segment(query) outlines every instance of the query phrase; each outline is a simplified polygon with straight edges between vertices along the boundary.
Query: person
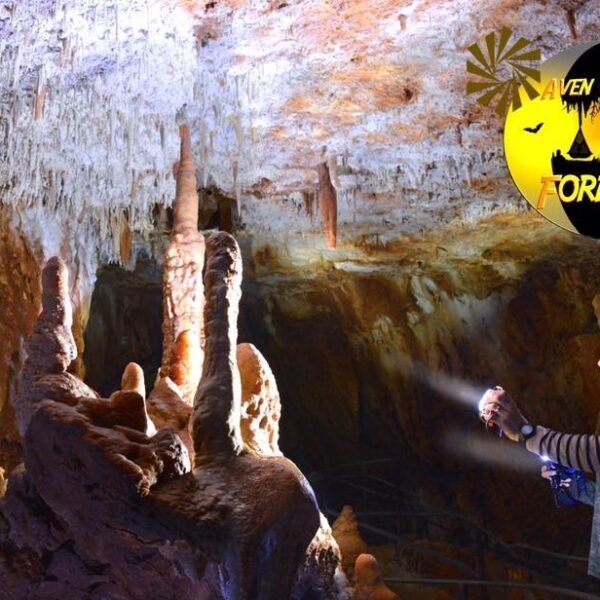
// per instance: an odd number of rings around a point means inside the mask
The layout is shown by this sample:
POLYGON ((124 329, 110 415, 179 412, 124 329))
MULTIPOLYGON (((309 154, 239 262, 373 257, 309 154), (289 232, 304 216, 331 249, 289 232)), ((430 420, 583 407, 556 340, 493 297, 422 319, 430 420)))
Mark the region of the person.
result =
MULTIPOLYGON (((520 410, 513 398, 498 385, 485 393, 480 403, 480 417, 488 427, 496 428, 508 439, 514 442, 524 443, 527 450, 555 463, 597 476, 600 472, 600 436, 589 434, 571 434, 555 431, 540 425, 530 423, 520 410)), ((600 579, 600 494, 596 494, 596 483, 586 478, 585 485, 581 488, 575 485, 573 480, 567 479, 561 482, 574 500, 593 506, 594 510, 593 516, 588 567, 588 574, 600 579)), ((549 479, 557 472, 546 464, 542 468, 542 476, 549 479)))

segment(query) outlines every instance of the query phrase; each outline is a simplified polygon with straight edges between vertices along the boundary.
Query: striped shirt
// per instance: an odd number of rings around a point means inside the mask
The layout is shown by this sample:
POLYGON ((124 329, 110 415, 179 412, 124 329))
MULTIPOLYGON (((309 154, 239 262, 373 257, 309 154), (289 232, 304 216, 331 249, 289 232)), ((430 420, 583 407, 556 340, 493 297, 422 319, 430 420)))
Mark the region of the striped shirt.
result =
POLYGON ((588 473, 600 473, 600 436, 589 434, 570 434, 558 432, 537 425, 535 434, 526 441, 526 446, 528 450, 541 456, 546 456, 551 460, 565 466, 575 468, 588 473))

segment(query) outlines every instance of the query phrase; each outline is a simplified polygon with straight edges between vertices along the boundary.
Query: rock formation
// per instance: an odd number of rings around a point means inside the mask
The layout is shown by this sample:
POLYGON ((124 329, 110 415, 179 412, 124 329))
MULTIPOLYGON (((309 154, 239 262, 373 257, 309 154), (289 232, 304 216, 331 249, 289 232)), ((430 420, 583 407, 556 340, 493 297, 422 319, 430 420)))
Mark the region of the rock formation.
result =
POLYGON ((358 520, 351 506, 346 505, 332 526, 332 533, 340 549, 342 557, 342 567, 344 571, 349 578, 353 578, 355 562, 358 556, 369 551, 366 542, 361 537, 358 525, 358 520))
POLYGON ((259 351, 251 344, 246 343, 237 345, 237 360, 240 373, 242 390, 241 407, 241 433, 246 450, 264 456, 282 456, 278 445, 279 433, 279 421, 281 414, 281 404, 277 384, 268 363, 259 351))
POLYGON ((57 597, 98 598, 270 599, 345 596, 343 580, 334 576, 341 557, 325 520, 320 516, 313 492, 300 471, 280 453, 277 440, 280 405, 275 381, 266 361, 252 345, 237 346, 237 318, 241 279, 241 261, 236 241, 226 232, 213 233, 206 242, 205 304, 200 297, 204 242, 195 227, 189 147, 186 129, 182 127, 182 148, 174 234, 165 266, 165 354, 162 375, 147 400, 141 367, 131 362, 125 369, 120 389, 105 400, 67 370, 76 358, 67 268, 59 258, 50 258, 42 273, 42 311, 26 344, 26 358, 14 407, 23 441, 24 464, 10 475, 6 497, 0 502, 0 574, 7 597, 48 599, 57 597), (202 330, 206 340, 202 376, 191 408, 186 394, 193 386, 202 330))
POLYGON ((327 235, 327 239, 329 248, 335 248, 337 243, 337 196, 336 191, 332 183, 329 167, 327 163, 320 163, 317 169, 319 179, 318 186, 318 198, 321 211, 321 215, 324 229, 327 235))
POLYGON ((170 377, 180 388, 184 401, 191 405, 202 372, 203 348, 202 312, 204 300, 202 278, 202 272, 204 261, 204 238, 197 230, 198 201, 196 180, 191 149, 190 132, 187 125, 180 125, 181 145, 181 157, 177 169, 177 179, 176 198, 174 205, 174 220, 170 243, 166 251, 163 286, 163 336, 164 342, 161 375, 170 377))
POLYGON ((381 569, 377 560, 370 554, 362 554, 357 557, 355 567, 355 579, 356 585, 353 600, 399 600, 399 596, 390 590, 383 582, 381 569))

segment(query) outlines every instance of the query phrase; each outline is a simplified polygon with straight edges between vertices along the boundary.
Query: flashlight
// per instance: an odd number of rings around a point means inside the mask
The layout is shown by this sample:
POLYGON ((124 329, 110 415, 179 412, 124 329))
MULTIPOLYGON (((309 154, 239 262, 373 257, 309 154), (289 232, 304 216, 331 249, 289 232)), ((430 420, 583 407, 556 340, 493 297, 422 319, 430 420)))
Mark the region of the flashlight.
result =
POLYGON ((497 385, 492 388, 487 389, 481 397, 478 404, 479 414, 480 419, 484 422, 487 428, 491 431, 498 434, 501 437, 503 433, 501 428, 500 428, 495 424, 490 421, 492 415, 490 409, 486 409, 485 405, 488 399, 489 394, 495 391, 504 391, 502 387, 497 385))

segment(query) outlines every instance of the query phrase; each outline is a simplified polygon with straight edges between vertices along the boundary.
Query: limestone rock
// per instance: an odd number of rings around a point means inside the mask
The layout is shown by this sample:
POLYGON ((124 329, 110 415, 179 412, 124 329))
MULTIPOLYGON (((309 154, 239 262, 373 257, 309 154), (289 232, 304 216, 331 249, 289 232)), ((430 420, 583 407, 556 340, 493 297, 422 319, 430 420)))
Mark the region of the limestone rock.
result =
POLYGON ((342 558, 342 567, 344 571, 349 578, 353 578, 354 567, 357 557, 361 554, 368 552, 368 548, 360 534, 357 518, 351 506, 346 505, 332 526, 332 533, 340 549, 342 558))
POLYGON ((353 600, 399 600, 399 596, 393 592, 384 584, 380 567, 375 557, 370 554, 361 554, 356 558, 355 573, 355 581, 356 585, 354 591, 353 600))
POLYGON ((204 242, 196 228, 194 202, 189 193, 194 184, 189 139, 182 130, 182 158, 178 174, 178 200, 184 199, 177 212, 172 258, 187 255, 182 270, 174 263, 165 264, 167 303, 165 336, 173 342, 165 360, 176 383, 168 375, 159 378, 147 401, 143 372, 135 362, 126 366, 119 390, 104 399, 68 371, 77 355, 71 328, 72 314, 66 265, 57 257, 51 258, 42 271, 42 311, 25 346, 26 354, 15 405, 23 441, 24 466, 10 476, 6 498, 0 501, 0 575, 9 596, 51 600, 58 596, 97 599, 128 599, 271 600, 298 597, 303 590, 324 598, 344 593, 343 578, 335 577, 340 555, 326 522, 322 520, 312 488, 297 467, 280 453, 277 442, 280 402, 275 381, 267 363, 254 347, 243 346, 240 352, 246 395, 245 411, 246 447, 242 435, 242 385, 237 360, 237 321, 241 291, 241 259, 238 245, 231 235, 221 232, 209 237, 206 245, 205 304, 192 294, 184 299, 185 319, 170 302, 197 287, 202 268, 204 242), (184 321, 203 328, 206 339, 202 376, 192 409, 188 402, 197 355, 187 349, 201 339, 188 327, 179 331, 184 321))
POLYGON ((165 377, 158 380, 148 398, 147 406, 150 417, 158 429, 168 428, 177 433, 188 449, 188 453, 193 462, 194 451, 189 425, 192 412, 192 408, 183 400, 181 392, 176 384, 169 377, 165 377))
POLYGON ((254 345, 246 343, 237 345, 237 362, 240 373, 242 394, 241 399, 241 433, 246 450, 251 451, 263 456, 282 456, 279 447, 279 422, 281 414, 281 403, 276 382, 272 372, 266 360, 254 345))
POLYGON ((306 596, 326 599, 345 600, 350 600, 350 590, 347 578, 341 567, 341 553, 330 526, 324 515, 320 514, 320 525, 306 552, 305 560, 298 574, 293 598, 300 600, 306 596))
POLYGON ((321 211, 321 215, 324 229, 327 235, 327 240, 329 248, 335 248, 337 241, 337 194, 331 180, 329 166, 325 163, 321 163, 317 169, 319 179, 318 188, 318 198, 321 211))
MULTIPOLYGON (((160 379, 146 406, 141 368, 131 363, 125 370, 121 389, 105 400, 94 394, 82 395, 88 388, 65 370, 72 359, 68 323, 69 305, 64 264, 56 258, 49 261, 43 272, 45 306, 35 330, 45 334, 29 341, 19 399, 23 418, 25 469, 11 475, 7 497, 0 504, 0 571, 9 594, 21 597, 54 598, 58 594, 95 598, 201 598, 270 599, 292 597, 298 569, 319 526, 319 511, 309 483, 290 461, 280 456, 240 455, 241 445, 233 445, 228 425, 235 415, 239 440, 240 398, 239 374, 235 358, 236 323, 240 281, 239 251, 232 237, 226 234, 210 238, 207 274, 207 359, 193 426, 194 447, 208 450, 193 473, 187 448, 177 433, 160 426, 173 423, 179 431, 187 430, 190 410, 169 378, 160 379), (154 415, 160 430, 149 437, 149 413, 154 415), (28 540, 36 518, 45 533, 28 540), (217 572, 226 568, 229 577, 224 582, 217 572)), ((316 581, 320 572, 324 586, 332 585, 332 569, 337 559, 335 553, 314 566, 309 580, 316 581)), ((279 409, 277 396, 268 406, 274 415, 279 409)))
POLYGON ((42 272, 42 311, 34 326, 33 333, 25 345, 26 359, 21 377, 19 395, 14 404, 19 432, 23 437, 38 402, 45 397, 45 385, 37 385, 44 375, 64 374, 76 355, 76 348, 71 329, 72 325, 72 309, 69 298, 68 274, 64 263, 56 258, 51 258, 42 272))
POLYGON ((177 171, 177 187, 174 205, 174 220, 170 243, 166 252, 163 276, 163 351, 161 375, 168 376, 179 385, 184 401, 191 405, 202 373, 203 353, 203 306, 204 300, 202 276, 205 243, 204 237, 197 231, 198 199, 189 128, 183 124, 180 128, 181 143, 179 164, 177 171))
POLYGON ((0 464, 7 469, 7 474, 21 461, 20 452, 19 434, 16 428, 12 400, 18 392, 17 384, 22 364, 22 339, 30 333, 39 312, 40 282, 40 259, 38 252, 13 225, 9 208, 4 204, 0 208, 0 292, 2 299, 0 303, 0 338, 2 342, 0 349, 0 464))
POLYGON ((206 341, 202 378, 195 395, 193 422, 195 457, 195 464, 211 459, 219 454, 232 455, 239 454, 243 446, 240 429, 241 407, 241 383, 236 357, 238 308, 241 291, 241 260, 238 247, 233 237, 225 232, 212 233, 207 242, 207 259, 205 269, 205 293, 204 318, 206 341))

